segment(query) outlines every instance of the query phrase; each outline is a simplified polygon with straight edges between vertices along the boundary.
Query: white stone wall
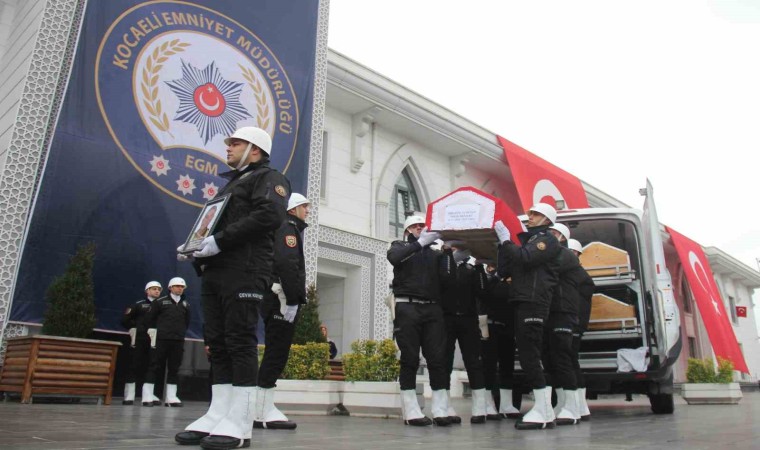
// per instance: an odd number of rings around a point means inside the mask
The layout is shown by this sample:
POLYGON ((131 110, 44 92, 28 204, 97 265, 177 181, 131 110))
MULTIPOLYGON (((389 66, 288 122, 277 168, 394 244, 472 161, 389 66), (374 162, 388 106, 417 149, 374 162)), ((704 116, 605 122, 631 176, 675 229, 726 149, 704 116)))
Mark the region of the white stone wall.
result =
POLYGON ((8 147, 15 122, 19 103, 22 94, 43 12, 46 0, 0 0, 0 173, 5 163, 8 147))
POLYGON ((755 312, 752 306, 752 292, 747 289, 744 285, 724 275, 720 275, 716 278, 721 291, 720 294, 723 299, 725 308, 728 313, 729 320, 731 320, 731 315, 729 301, 729 296, 734 298, 735 306, 743 306, 747 307, 747 318, 737 317, 737 323, 732 322, 732 324, 737 340, 741 345, 746 363, 750 371, 749 379, 755 381, 759 379, 760 375, 760 342, 758 342, 758 334, 755 319, 755 312))

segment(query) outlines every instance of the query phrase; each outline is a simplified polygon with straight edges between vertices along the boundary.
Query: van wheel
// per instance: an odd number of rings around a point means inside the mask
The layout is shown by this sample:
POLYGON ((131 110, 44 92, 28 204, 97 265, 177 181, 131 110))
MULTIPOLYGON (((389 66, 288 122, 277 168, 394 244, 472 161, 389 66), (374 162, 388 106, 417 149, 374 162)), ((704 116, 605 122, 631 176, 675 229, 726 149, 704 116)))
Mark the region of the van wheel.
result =
POLYGON ((673 414, 674 410, 674 403, 673 394, 650 394, 649 397, 652 412, 655 414, 673 414))

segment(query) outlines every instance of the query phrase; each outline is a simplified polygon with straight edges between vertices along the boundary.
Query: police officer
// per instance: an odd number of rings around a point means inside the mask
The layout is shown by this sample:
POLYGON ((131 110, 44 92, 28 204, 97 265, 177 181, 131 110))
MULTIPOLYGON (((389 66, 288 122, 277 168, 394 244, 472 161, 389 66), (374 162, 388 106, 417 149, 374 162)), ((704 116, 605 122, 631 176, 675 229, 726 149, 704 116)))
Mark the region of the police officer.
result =
POLYGON ((445 326, 440 301, 441 281, 452 276, 454 272, 454 262, 451 248, 441 252, 429 247, 439 237, 438 233, 428 231, 424 226, 424 218, 417 216, 409 216, 404 223, 405 239, 394 241, 387 253, 387 259, 392 264, 394 276, 392 285, 395 301, 394 337, 400 350, 400 390, 403 418, 406 425, 425 426, 434 423, 440 426, 447 426, 451 423, 448 417, 448 399, 449 377, 446 371, 444 350, 446 342, 445 326), (419 364, 420 348, 427 362, 431 387, 433 391, 432 406, 433 421, 422 414, 416 396, 416 375, 419 364))
POLYGON ((289 200, 287 218, 275 233, 274 248, 274 285, 262 304, 261 312, 265 327, 265 344, 266 348, 258 376, 258 388, 254 428, 283 429, 296 429, 297 423, 290 421, 273 403, 275 383, 286 365, 295 329, 295 322, 300 305, 306 304, 306 277, 302 235, 307 226, 306 220, 310 211, 310 201, 300 194, 292 193, 289 200))
POLYGON ((559 254, 557 266, 558 283, 554 290, 550 311, 547 329, 548 333, 549 371, 552 377, 552 384, 556 392, 557 403, 554 409, 557 425, 578 424, 580 416, 578 405, 576 376, 573 361, 573 334, 578 328, 578 306, 579 302, 578 285, 587 274, 580 265, 578 258, 571 250, 564 246, 570 235, 570 230, 565 224, 555 223, 550 227, 550 231, 562 245, 559 254))
MULTIPOLYGON (((125 310, 120 324, 129 330, 132 353, 131 363, 127 374, 122 405, 134 405, 136 382, 143 382, 150 360, 150 341, 147 331, 146 317, 153 301, 160 297, 162 290, 161 284, 156 281, 151 281, 146 284, 145 289, 146 298, 140 299, 125 310)), ((150 402, 154 400, 152 396, 150 402)))
POLYGON ((487 287, 481 304, 487 316, 488 330, 488 338, 483 341, 483 355, 484 379, 486 388, 490 393, 497 389, 496 375, 498 371, 498 385, 500 402, 498 412, 493 404, 493 395, 487 395, 487 420, 498 420, 502 418, 516 419, 520 417, 520 412, 513 404, 513 377, 515 357, 514 304, 509 302, 509 283, 505 280, 498 277, 494 266, 489 266, 487 272, 487 287))
MULTIPOLYGON (((577 274, 579 280, 577 288, 579 296, 578 315, 578 319, 579 323, 576 331, 573 335, 573 364, 576 376, 576 382, 578 387, 577 394, 579 409, 581 420, 585 421, 590 420, 590 412, 586 399, 586 389, 585 378, 579 364, 579 353, 582 337, 587 329, 590 318, 592 298, 595 289, 595 285, 592 279, 584 269, 582 272, 577 274)), ((574 239, 568 239, 568 247, 578 258, 583 251, 583 248, 580 242, 574 239)))
POLYGON ((550 204, 538 203, 529 208, 527 230, 517 235, 522 245, 518 246, 510 241, 510 232, 501 221, 497 221, 494 227, 500 241, 498 253, 498 273, 500 277, 511 277, 511 302, 515 303, 516 341, 520 363, 527 381, 532 387, 535 400, 533 408, 515 424, 517 429, 525 429, 554 427, 554 415, 551 405, 551 387, 547 387, 541 361, 543 328, 549 312, 553 289, 556 284, 556 262, 560 249, 559 241, 548 232, 548 227, 556 221, 556 211, 550 204))
MULTIPOLYGON (((485 292, 486 284, 485 272, 482 265, 476 265, 468 250, 455 249, 452 255, 456 264, 453 277, 443 279, 441 301, 446 329, 446 366, 448 377, 452 373, 456 344, 458 342, 467 373, 472 394, 471 423, 486 423, 486 396, 481 355, 481 335, 478 322, 478 298, 485 292)), ((461 420, 450 406, 449 418, 452 423, 460 423, 461 420)))
POLYGON ((151 305, 146 318, 152 348, 150 365, 143 388, 143 406, 153 406, 153 402, 144 402, 147 397, 152 396, 155 382, 160 368, 167 367, 165 406, 181 407, 182 403, 177 396, 178 371, 183 359, 185 335, 190 322, 190 313, 189 306, 184 294, 186 286, 185 280, 179 277, 170 279, 168 286, 171 294, 158 299, 151 305))
MULTIPOLYGON (((272 286, 274 234, 284 221, 290 188, 289 181, 280 173, 268 165, 273 142, 265 130, 254 127, 242 127, 225 140, 227 147, 227 164, 235 170, 221 175, 230 181, 218 192, 217 197, 229 194, 229 199, 212 233, 202 241, 202 248, 193 253, 195 270, 201 275, 201 297, 204 316, 205 341, 209 345, 213 378, 211 405, 206 414, 186 427, 185 431, 177 434, 174 439, 180 444, 193 445, 200 443, 203 448, 222 449, 250 446, 254 415, 258 366, 256 329, 259 303, 272 286)), ((181 260, 185 257, 180 253, 177 258, 181 260)))

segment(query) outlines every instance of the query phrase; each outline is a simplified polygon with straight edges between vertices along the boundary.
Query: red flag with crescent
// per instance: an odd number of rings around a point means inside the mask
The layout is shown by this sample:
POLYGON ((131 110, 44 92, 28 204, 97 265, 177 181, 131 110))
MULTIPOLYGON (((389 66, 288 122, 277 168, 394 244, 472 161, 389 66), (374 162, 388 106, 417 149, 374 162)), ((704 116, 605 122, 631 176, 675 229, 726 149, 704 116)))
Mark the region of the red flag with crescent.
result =
POLYGON ((588 208, 589 206, 585 191, 578 178, 508 140, 500 136, 496 137, 503 148, 507 161, 512 173, 523 208, 527 210, 536 203, 541 202, 548 203, 558 209, 571 209, 588 208))
POLYGON ((669 227, 665 227, 672 239, 688 282, 696 302, 716 356, 729 360, 734 364, 734 368, 745 373, 749 373, 747 365, 738 343, 730 321, 717 287, 711 267, 700 245, 669 227))

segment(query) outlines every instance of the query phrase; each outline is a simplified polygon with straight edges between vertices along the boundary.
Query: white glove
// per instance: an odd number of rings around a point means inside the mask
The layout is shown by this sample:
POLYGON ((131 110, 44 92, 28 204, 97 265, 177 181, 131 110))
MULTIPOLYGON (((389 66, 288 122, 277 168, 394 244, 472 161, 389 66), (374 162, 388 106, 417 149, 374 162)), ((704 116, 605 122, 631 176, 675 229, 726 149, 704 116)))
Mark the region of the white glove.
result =
POLYGON ((134 348, 136 345, 136 335, 137 331, 136 328, 130 328, 129 330, 129 334, 131 343, 131 347, 134 348))
POLYGON ((487 340, 489 337, 489 333, 487 319, 487 315, 479 315, 478 318, 478 322, 482 341, 483 340, 487 340))
POLYGON ((456 263, 462 262, 469 258, 471 254, 471 250, 455 250, 453 253, 453 257, 456 263))
POLYGON ((498 220, 494 225, 494 229, 501 244, 509 240, 511 236, 509 229, 505 226, 501 220, 498 220))
POLYGON ((390 309, 391 315, 391 319, 395 321, 395 305, 396 305, 394 292, 392 290, 386 297, 385 302, 386 306, 390 309))
POLYGON ((156 348, 157 329, 155 328, 151 328, 147 330, 147 333, 150 339, 150 344, 152 348, 156 348))
POLYGON ((183 244, 178 247, 177 248, 177 261, 183 262, 185 261, 189 261, 193 259, 192 255, 185 254, 181 253, 180 252, 184 251, 185 245, 183 244))
POLYGON ((428 231, 427 226, 422 230, 418 240, 419 244, 423 247, 425 247, 433 243, 437 239, 441 237, 440 233, 428 231))
POLYGON ((288 305, 287 304, 285 313, 283 315, 285 319, 286 320, 291 323, 293 323, 295 318, 298 311, 298 305, 288 305))
POLYGON ((208 236, 202 241, 200 250, 193 252, 192 256, 198 258, 209 257, 213 256, 217 254, 221 251, 216 243, 214 236, 208 236))

